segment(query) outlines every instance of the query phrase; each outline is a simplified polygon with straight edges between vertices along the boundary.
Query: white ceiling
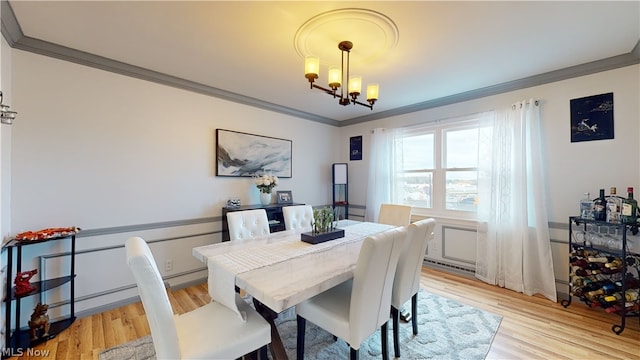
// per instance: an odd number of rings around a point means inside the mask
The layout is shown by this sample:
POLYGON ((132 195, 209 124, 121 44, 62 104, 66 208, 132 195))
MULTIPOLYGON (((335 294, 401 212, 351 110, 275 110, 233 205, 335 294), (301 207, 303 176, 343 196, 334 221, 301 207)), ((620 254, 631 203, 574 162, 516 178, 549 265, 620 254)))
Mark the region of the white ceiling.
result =
MULTIPOLYGON (((10 3, 20 28, 14 48, 53 48, 64 53, 69 48, 185 80, 191 84, 202 85, 206 92, 286 112, 299 113, 302 117, 331 122, 350 122, 418 107, 422 104, 457 96, 471 91, 499 86, 585 64, 623 56, 624 61, 638 62, 640 31, 640 1, 527 2, 393 1, 353 2, 305 1, 301 2, 243 1, 13 1, 10 3), (342 40, 353 40, 352 72, 362 74, 364 85, 369 81, 380 83, 380 98, 373 111, 361 106, 340 106, 335 99, 316 90, 310 90, 303 69, 303 60, 294 47, 295 32, 309 19, 323 12, 344 8, 365 8, 384 14, 396 24, 399 36, 395 48, 371 61, 358 61, 358 51, 379 45, 353 27, 344 32, 336 28, 325 40, 334 47, 334 59, 321 59, 338 65, 340 54, 336 44, 342 40), (368 39, 359 43, 354 39, 368 39)), ((325 72, 321 68, 319 84, 325 85, 325 72)))

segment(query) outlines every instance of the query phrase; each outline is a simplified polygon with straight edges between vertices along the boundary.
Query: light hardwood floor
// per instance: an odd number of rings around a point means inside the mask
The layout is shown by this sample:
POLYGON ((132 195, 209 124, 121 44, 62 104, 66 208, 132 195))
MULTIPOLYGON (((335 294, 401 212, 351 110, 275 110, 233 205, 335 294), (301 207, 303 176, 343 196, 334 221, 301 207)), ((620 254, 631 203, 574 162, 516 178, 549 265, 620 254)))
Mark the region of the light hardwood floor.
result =
MULTIPOLYGON (((608 314, 600 309, 592 309, 579 302, 575 302, 566 309, 561 305, 537 296, 532 297, 486 284, 476 280, 424 267, 421 278, 422 287, 426 290, 502 316, 502 321, 487 358, 494 359, 640 359, 640 324, 638 318, 628 318, 626 330, 620 335, 615 335, 611 330, 611 325, 620 322, 619 316, 608 314)), ((48 358, 62 360, 97 359, 99 351, 149 334, 149 330, 141 303, 136 303, 78 320, 69 328, 56 337, 41 345, 36 349, 50 352, 48 358)), ((210 300, 205 283, 187 288, 169 292, 170 300, 176 313, 182 313, 203 305, 210 300)), ((421 328, 420 331, 439 331, 435 329, 421 328)))

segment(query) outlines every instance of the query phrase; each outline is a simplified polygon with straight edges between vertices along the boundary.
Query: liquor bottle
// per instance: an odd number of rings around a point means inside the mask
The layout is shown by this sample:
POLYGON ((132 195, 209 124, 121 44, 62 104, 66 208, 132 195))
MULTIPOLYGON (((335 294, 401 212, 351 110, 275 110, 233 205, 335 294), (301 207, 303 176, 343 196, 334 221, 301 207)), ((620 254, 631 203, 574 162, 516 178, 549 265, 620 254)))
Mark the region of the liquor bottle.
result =
POLYGON ((585 219, 593 219, 593 203, 591 199, 590 198, 590 193, 586 192, 588 193, 584 193, 584 197, 580 200, 580 217, 581 217, 585 219))
POLYGON ((620 223, 620 215, 622 202, 622 198, 618 197, 616 194, 616 187, 610 187, 610 195, 606 199, 607 203, 606 208, 606 221, 608 222, 617 224, 620 223))
POLYGON ((606 221, 606 201, 604 193, 604 189, 600 189, 599 192, 599 197, 594 200, 593 203, 593 216, 595 220, 602 221, 606 221))
POLYGON ((628 194, 628 198, 622 200, 621 220, 626 223, 630 223, 632 224, 636 222, 637 216, 637 201, 633 197, 633 187, 628 187, 627 190, 628 194))

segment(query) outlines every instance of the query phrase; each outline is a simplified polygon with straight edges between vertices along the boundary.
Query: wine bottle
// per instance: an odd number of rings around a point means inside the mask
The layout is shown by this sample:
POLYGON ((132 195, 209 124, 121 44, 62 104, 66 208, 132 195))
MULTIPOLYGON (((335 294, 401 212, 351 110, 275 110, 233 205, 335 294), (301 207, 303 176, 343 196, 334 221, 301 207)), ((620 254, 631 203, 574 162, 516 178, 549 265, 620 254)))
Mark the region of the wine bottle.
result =
POLYGON ((604 284, 601 288, 591 291, 587 293, 589 297, 594 297, 598 295, 609 295, 614 293, 618 290, 616 286, 613 284, 604 284))
POLYGON ((580 201, 580 217, 584 218, 585 219, 593 219, 593 203, 591 199, 590 198, 590 193, 586 192, 585 194, 584 192, 584 196, 580 201))
POLYGON ((628 194, 627 198, 622 200, 621 220, 626 223, 630 223, 632 224, 636 222, 637 216, 637 201, 633 197, 633 187, 628 187, 627 190, 628 194))
POLYGON ((609 262, 605 263, 605 267, 612 269, 621 267, 622 263, 622 260, 618 258, 615 258, 609 262))
POLYGON ((605 190, 600 188, 599 193, 599 197, 594 200, 593 203, 593 215, 595 220, 602 221, 606 221, 606 207, 605 190))
POLYGON ((605 312, 610 313, 618 312, 622 311, 622 306, 621 306, 617 304, 615 305, 614 305, 605 309, 605 312))
POLYGON ((606 199, 607 202, 606 207, 606 221, 608 222, 617 224, 620 223, 620 214, 622 202, 622 198, 618 197, 616 193, 616 187, 610 187, 610 195, 606 199))
POLYGON ((581 258, 574 258, 570 263, 570 265, 575 266, 577 266, 581 268, 585 268, 586 267, 588 263, 585 259, 581 258))
POLYGON ((601 256, 597 257, 595 256, 589 256, 587 259, 588 262, 597 263, 605 263, 609 262, 609 259, 607 257, 601 256))
POLYGON ((636 301, 638 298, 639 293, 638 289, 633 289, 625 291, 625 297, 627 301, 636 301))
POLYGON ((608 295, 603 298, 606 302, 611 303, 616 303, 622 300, 623 298, 621 294, 622 293, 616 292, 615 293, 608 295))

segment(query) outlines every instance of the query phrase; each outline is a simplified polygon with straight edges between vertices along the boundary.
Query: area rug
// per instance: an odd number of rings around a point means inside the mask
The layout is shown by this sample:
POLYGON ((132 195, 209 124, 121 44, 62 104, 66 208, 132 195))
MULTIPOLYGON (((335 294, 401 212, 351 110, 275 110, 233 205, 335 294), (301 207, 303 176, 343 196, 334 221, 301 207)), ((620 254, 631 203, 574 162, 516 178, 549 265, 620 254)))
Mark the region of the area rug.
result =
MULTIPOLYGON (((502 319, 500 316, 424 291, 420 289, 418 304, 418 318, 419 334, 414 337, 410 323, 400 323, 401 358, 413 360, 420 359, 459 359, 472 360, 485 358, 502 319)), ((334 341, 333 336, 310 322, 307 322, 305 340, 305 359, 349 359, 349 346, 342 340, 334 341)), ((150 335, 106 350, 99 354, 99 360, 150 360, 156 358, 150 335)), ((294 309, 289 309, 279 315, 276 323, 289 359, 296 359, 296 323, 294 309)), ((360 359, 381 359, 380 336, 379 330, 366 340, 360 347, 360 359)), ((389 321, 389 355, 393 357, 392 321, 389 321)))

